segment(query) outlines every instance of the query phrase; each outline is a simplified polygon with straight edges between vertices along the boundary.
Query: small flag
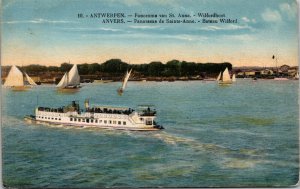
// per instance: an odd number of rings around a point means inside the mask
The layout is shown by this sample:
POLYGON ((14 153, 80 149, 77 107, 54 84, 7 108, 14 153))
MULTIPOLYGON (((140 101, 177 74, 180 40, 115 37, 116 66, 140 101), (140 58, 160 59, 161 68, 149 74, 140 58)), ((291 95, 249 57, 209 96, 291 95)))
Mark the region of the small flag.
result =
POLYGON ((272 58, 273 59, 276 57, 273 55, 272 58))

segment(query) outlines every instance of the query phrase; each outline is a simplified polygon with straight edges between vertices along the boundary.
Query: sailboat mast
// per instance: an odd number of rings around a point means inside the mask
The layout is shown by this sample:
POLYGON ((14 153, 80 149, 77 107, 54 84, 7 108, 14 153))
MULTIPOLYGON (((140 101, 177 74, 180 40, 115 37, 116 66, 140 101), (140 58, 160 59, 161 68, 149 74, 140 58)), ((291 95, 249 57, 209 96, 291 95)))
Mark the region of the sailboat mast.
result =
POLYGON ((69 86, 68 85, 69 75, 68 77, 69 73, 70 72, 67 72, 66 77, 67 85, 65 86, 69 86))
POLYGON ((275 59, 276 65, 277 75, 278 77, 278 66, 277 63, 278 65, 278 60, 277 55, 275 59))

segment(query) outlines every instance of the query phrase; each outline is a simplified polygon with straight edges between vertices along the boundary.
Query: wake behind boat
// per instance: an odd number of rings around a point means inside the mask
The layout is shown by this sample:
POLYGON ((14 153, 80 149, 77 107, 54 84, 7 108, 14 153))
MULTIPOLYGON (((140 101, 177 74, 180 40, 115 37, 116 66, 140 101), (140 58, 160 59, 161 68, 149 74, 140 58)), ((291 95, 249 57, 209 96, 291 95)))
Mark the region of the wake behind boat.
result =
POLYGON ((37 123, 47 123, 60 125, 73 126, 87 126, 100 128, 113 129, 131 130, 142 131, 150 131, 163 129, 163 127, 159 125, 155 121, 156 115, 156 111, 148 106, 145 108, 141 108, 138 112, 130 108, 126 108, 103 106, 99 106, 89 107, 89 103, 86 99, 85 106, 85 110, 80 109, 79 103, 75 101, 72 101, 72 104, 58 108, 42 107, 37 107, 35 110, 35 115, 25 116, 25 120, 33 121, 37 123))

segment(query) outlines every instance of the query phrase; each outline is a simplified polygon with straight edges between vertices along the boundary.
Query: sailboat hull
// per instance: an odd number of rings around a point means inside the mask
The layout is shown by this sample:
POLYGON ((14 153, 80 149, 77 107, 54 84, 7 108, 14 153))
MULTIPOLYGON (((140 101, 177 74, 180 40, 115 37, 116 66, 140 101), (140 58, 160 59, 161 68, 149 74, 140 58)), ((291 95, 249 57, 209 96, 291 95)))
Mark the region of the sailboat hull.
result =
POLYGON ((59 88, 58 87, 57 92, 62 93, 73 93, 78 92, 81 87, 67 87, 63 88, 59 88))
POLYGON ((234 82, 230 81, 219 81, 218 84, 221 85, 230 85, 234 82))
POLYGON ((29 86, 14 86, 10 88, 14 91, 26 91, 32 87, 29 86))
POLYGON ((123 91, 120 87, 117 91, 118 93, 118 95, 122 96, 123 95, 123 91))

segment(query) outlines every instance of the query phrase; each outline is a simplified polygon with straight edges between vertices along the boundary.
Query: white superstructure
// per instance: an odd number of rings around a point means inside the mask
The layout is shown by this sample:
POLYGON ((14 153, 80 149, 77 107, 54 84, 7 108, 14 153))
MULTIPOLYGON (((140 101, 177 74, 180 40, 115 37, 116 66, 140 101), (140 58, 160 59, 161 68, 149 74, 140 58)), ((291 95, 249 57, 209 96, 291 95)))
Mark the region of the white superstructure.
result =
POLYGON ((65 107, 57 108, 39 107, 35 109, 35 115, 24 117, 39 122, 43 122, 57 124, 73 126, 90 126, 95 127, 116 129, 137 130, 158 130, 164 128, 161 126, 156 124, 155 120, 156 116, 156 111, 149 108, 145 108, 140 111, 136 111, 132 109, 128 108, 123 108, 103 106, 95 106, 90 108, 87 104, 85 110, 81 110, 77 102, 73 101, 71 105, 65 107))

